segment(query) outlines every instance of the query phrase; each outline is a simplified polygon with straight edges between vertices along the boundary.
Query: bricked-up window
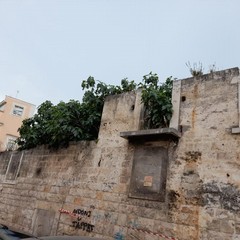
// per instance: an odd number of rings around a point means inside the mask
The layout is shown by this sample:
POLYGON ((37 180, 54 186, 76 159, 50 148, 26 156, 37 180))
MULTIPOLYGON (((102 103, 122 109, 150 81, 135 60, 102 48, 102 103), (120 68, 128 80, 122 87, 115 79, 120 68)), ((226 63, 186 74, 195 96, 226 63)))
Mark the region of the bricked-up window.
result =
POLYGON ((33 232, 34 236, 49 236, 51 233, 52 228, 54 220, 55 215, 55 211, 51 210, 40 209, 36 209, 35 212, 34 217, 35 215, 35 220, 33 220, 34 224, 33 228, 33 232))
POLYGON ((10 159, 7 169, 5 177, 5 181, 8 182, 14 182, 16 179, 18 175, 20 169, 23 156, 23 153, 19 152, 14 152, 13 154, 12 152, 10 159))
POLYGON ((167 143, 163 143, 157 146, 148 143, 148 145, 136 145, 134 154, 132 171, 130 187, 129 197, 150 200, 165 201, 165 193, 167 172, 168 158, 168 148, 167 143))

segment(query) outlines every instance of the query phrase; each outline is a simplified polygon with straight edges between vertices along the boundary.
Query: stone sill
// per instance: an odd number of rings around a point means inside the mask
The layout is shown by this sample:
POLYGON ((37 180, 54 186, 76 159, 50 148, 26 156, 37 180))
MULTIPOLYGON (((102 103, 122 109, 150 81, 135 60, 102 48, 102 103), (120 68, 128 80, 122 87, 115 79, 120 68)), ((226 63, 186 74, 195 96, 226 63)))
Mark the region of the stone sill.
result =
POLYGON ((236 128, 232 128, 232 134, 239 134, 240 132, 240 128, 234 127, 236 128))
POLYGON ((158 129, 150 129, 144 130, 132 131, 120 132, 120 137, 122 137, 126 139, 142 139, 149 138, 160 139, 168 137, 172 138, 177 139, 181 137, 181 133, 174 128, 160 128, 158 129))

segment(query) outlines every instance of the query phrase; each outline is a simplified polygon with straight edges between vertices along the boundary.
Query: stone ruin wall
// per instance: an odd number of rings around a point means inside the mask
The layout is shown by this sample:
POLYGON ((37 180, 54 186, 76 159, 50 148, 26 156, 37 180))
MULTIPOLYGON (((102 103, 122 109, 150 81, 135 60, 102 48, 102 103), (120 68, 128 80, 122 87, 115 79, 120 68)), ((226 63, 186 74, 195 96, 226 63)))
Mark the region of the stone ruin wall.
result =
MULTIPOLYGON (((132 142, 120 137, 120 132, 138 130, 141 125, 140 118, 142 107, 139 94, 131 93, 109 97, 105 103, 98 141, 73 143, 69 148, 52 151, 46 147, 42 147, 17 153, 13 156, 21 160, 21 165, 14 173, 9 165, 11 151, 0 154, 0 222, 36 235, 60 235, 64 234, 94 236, 105 239, 150 240, 156 240, 172 238, 181 240, 204 239, 240 239, 240 177, 239 173, 240 165, 240 151, 239 147, 240 136, 237 130, 239 126, 239 107, 238 78, 239 72, 238 68, 234 68, 194 78, 185 79, 174 82, 174 90, 173 94, 174 114, 170 125, 178 130, 183 134, 178 142, 174 142, 169 157, 167 172, 166 191, 164 201, 156 201, 133 198, 129 198, 129 191, 135 146, 132 142), (60 213, 58 209, 64 209, 67 213, 60 213), (77 213, 79 218, 74 217, 72 212, 77 213)), ((156 143, 160 146, 165 144, 161 139, 156 143)))
POLYGON ((233 129, 239 128, 239 109, 238 98, 239 94, 238 79, 239 72, 238 68, 235 68, 210 74, 197 78, 185 79, 178 83, 177 88, 181 88, 180 95, 180 112, 178 121, 182 132, 182 137, 179 142, 175 161, 171 169, 171 179, 170 188, 176 192, 176 207, 177 211, 175 217, 190 226, 192 225, 195 235, 194 239, 240 239, 239 219, 240 201, 239 195, 240 181, 239 173, 240 167, 239 150, 240 135, 236 134, 232 134, 233 129))

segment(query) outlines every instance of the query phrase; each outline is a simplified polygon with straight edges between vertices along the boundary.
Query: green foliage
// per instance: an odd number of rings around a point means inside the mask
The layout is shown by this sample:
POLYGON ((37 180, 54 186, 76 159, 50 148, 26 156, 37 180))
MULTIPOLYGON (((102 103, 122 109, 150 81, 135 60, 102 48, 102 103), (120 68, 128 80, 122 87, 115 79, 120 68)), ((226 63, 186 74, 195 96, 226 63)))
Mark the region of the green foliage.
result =
POLYGON ((47 101, 40 105, 37 113, 32 118, 24 120, 22 125, 19 130, 20 136, 17 141, 17 142, 21 149, 27 149, 35 147, 38 145, 46 144, 51 147, 56 148, 64 146, 67 146, 70 141, 88 140, 92 140, 98 132, 98 128, 96 127, 94 123, 99 120, 99 116, 96 114, 92 114, 91 109, 89 105, 85 103, 81 104, 77 101, 72 100, 67 103, 61 102, 55 106, 51 102, 47 101))
POLYGON ((105 98, 109 95, 119 94, 126 91, 130 91, 136 89, 136 84, 132 81, 128 81, 127 79, 123 79, 120 86, 106 85, 105 83, 101 82, 96 83, 93 77, 90 77, 82 82, 82 88, 86 91, 83 97, 82 104, 78 101, 72 100, 67 103, 61 102, 54 106, 50 101, 46 101, 40 105, 36 114, 31 118, 24 120, 22 125, 19 129, 20 136, 17 140, 20 149, 28 149, 33 148, 39 145, 48 145, 49 147, 56 148, 67 146, 70 141, 91 140, 97 139, 100 125, 102 111, 105 98))
POLYGON ((157 74, 148 73, 150 74, 143 76, 143 83, 140 84, 142 88, 142 102, 144 103, 145 109, 144 119, 145 125, 144 127, 149 129, 156 128, 164 127, 168 127, 172 114, 172 105, 171 101, 173 80, 172 77, 166 79, 165 83, 161 84, 159 83, 159 79, 157 74))
MULTIPOLYGON (((22 125, 19 129, 20 136, 17 140, 20 149, 28 149, 33 148, 39 145, 48 145, 49 147, 56 148, 68 146, 70 141, 91 140, 97 139, 99 130, 103 106, 105 98, 110 95, 120 94, 124 92, 136 90, 137 85, 134 81, 130 81, 126 78, 121 81, 121 86, 106 85, 105 83, 98 81, 96 82, 92 76, 82 82, 82 89, 85 90, 82 102, 71 100, 68 103, 62 102, 54 106, 50 101, 46 101, 40 105, 37 112, 32 118, 24 120, 22 125)), ((172 112, 171 97, 172 83, 172 79, 168 78, 164 84, 160 85, 156 74, 149 73, 151 74, 144 76, 143 81, 139 86, 142 88, 142 101, 146 107, 145 116, 148 128, 166 127, 168 125, 172 112)))

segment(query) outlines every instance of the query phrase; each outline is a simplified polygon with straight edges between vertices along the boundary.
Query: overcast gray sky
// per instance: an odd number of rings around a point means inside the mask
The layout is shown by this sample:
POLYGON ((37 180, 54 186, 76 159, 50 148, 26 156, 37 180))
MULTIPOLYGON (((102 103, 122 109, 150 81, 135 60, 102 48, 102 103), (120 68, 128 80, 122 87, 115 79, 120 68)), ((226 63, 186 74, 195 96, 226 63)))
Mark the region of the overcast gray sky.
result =
POLYGON ((191 76, 185 62, 202 62, 205 72, 209 71, 209 65, 216 64, 218 70, 240 66, 240 32, 239 28, 240 20, 240 0, 122 0, 0 0, 0 100, 4 99, 6 94, 38 105, 48 99, 56 105, 59 101, 82 100, 81 81, 90 75, 109 84, 120 84, 121 79, 127 77, 131 80, 142 81, 142 76, 152 71, 158 74, 162 81, 169 75, 179 79, 191 76))

